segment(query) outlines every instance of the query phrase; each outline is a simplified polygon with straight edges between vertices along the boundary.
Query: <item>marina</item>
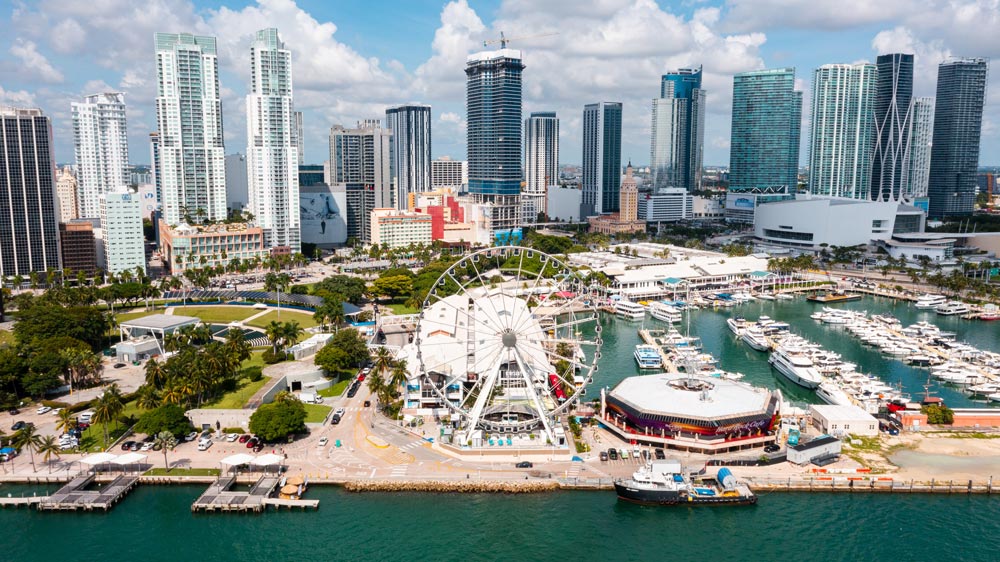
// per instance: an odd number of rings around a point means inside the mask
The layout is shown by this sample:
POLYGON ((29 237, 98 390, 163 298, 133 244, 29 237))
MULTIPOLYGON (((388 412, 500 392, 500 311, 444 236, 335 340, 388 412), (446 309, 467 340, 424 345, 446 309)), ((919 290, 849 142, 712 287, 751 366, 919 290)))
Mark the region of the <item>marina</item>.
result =
POLYGON ((92 511, 97 510, 108 511, 126 496, 137 484, 139 477, 122 475, 116 477, 110 482, 94 489, 97 485, 95 474, 89 473, 77 476, 50 496, 39 498, 37 508, 42 511, 73 511, 77 510, 92 511))

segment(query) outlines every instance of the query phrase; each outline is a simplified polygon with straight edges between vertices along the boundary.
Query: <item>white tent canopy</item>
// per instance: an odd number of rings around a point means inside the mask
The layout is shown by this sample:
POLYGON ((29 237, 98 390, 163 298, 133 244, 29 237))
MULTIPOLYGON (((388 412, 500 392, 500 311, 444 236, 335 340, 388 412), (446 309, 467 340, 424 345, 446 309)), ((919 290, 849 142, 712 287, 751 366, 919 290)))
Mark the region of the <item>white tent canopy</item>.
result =
POLYGON ((257 458, 252 461, 252 464, 256 466, 268 466, 272 465, 279 464, 284 460, 284 457, 277 454, 269 453, 257 457, 257 458))
POLYGON ((92 466, 109 463, 118 458, 116 455, 108 453, 96 453, 80 459, 81 463, 92 466))
POLYGON ((247 464, 255 461, 255 457, 251 455, 243 453, 238 453, 225 458, 220 461, 223 464, 233 466, 247 464))
POLYGON ((109 462, 119 465, 123 465, 134 464, 140 462, 148 456, 135 452, 131 452, 126 454, 119 456, 114 460, 109 462))

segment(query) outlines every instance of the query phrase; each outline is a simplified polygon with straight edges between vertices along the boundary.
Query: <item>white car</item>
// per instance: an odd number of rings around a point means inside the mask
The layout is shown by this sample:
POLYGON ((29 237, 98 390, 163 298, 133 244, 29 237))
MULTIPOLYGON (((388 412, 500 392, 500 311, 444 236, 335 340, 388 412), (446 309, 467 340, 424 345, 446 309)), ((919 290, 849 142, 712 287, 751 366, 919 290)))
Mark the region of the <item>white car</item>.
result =
POLYGON ((239 434, 235 433, 229 433, 226 438, 227 442, 234 442, 239 438, 239 434))
POLYGON ((327 445, 328 441, 328 437, 324 436, 322 437, 321 437, 318 443, 318 447, 323 447, 327 445))
POLYGON ((199 441, 198 446, 198 450, 200 451, 204 451, 211 447, 213 443, 210 439, 203 439, 199 441))
POLYGON ((154 444, 153 442, 144 442, 140 450, 143 451, 148 451, 153 450, 154 444))
POLYGON ((53 408, 46 406, 42 406, 36 410, 36 413, 40 415, 43 414, 50 412, 53 408))
POLYGON ((337 415, 343 416, 345 413, 345 409, 342 407, 338 408, 334 412, 336 416, 337 415))

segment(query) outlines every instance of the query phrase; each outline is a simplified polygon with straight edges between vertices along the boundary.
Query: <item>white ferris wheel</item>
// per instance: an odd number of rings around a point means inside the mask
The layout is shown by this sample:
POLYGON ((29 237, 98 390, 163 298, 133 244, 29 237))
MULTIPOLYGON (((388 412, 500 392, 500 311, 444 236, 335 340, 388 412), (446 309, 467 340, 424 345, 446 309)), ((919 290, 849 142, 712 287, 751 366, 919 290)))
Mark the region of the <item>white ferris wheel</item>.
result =
POLYGON ((557 418, 582 397, 597 368, 602 340, 596 306, 583 279, 559 259, 530 248, 504 246, 477 251, 450 266, 432 286, 420 312, 414 341, 423 394, 434 393, 460 420, 460 428, 469 433, 479 430, 492 434, 537 434, 543 437, 539 443, 556 443, 557 418))

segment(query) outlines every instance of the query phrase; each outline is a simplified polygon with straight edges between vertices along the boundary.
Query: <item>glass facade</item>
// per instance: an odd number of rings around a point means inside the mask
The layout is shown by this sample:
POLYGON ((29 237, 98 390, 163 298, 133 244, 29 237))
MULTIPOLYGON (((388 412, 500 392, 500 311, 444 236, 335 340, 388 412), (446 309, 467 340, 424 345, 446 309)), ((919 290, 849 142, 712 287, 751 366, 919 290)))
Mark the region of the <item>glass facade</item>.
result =
POLYGON ((913 54, 888 54, 877 57, 877 80, 874 107, 876 127, 872 160, 870 187, 872 198, 876 200, 899 200, 906 189, 911 153, 909 147, 911 123, 913 118, 913 54))
POLYGON ((931 97, 914 98, 912 104, 908 146, 909 150, 908 169, 906 176, 906 195, 913 199, 927 196, 932 147, 935 99, 931 97))
POLYGON ((934 218, 971 215, 974 208, 976 192, 976 182, 988 64, 986 59, 980 58, 952 60, 939 65, 928 190, 930 199, 929 216, 934 218))
POLYGON ((525 144, 524 148, 525 168, 525 187, 522 193, 522 220, 527 224, 533 223, 539 213, 547 213, 546 196, 548 186, 557 184, 559 176, 559 120, 555 112, 533 112, 525 122, 525 144))
POLYGON ((652 110, 650 163, 655 188, 681 187, 689 191, 700 189, 702 161, 705 111, 705 92, 701 88, 702 68, 683 69, 662 76, 660 97, 653 100, 652 110))
POLYGON ((619 192, 621 177, 621 144, 622 104, 618 102, 602 102, 585 106, 583 118, 582 203, 584 216, 591 216, 620 211, 619 192))
POLYGON ((431 106, 415 104, 386 108, 386 128, 392 131, 392 174, 396 183, 395 208, 400 209, 407 209, 408 194, 431 191, 431 106))

